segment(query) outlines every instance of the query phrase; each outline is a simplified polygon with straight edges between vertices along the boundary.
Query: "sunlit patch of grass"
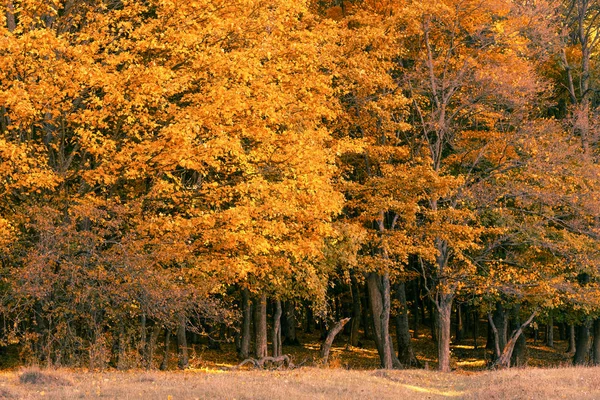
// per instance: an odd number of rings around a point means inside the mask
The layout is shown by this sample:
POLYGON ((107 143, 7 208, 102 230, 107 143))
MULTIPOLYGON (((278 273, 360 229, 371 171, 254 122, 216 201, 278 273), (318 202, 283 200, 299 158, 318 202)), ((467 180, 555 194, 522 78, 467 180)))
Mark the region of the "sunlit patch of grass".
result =
POLYGON ((471 359, 469 360, 464 360, 456 362, 456 366, 461 368, 476 369, 474 368, 481 369, 482 369, 486 367, 486 362, 485 360, 475 359, 471 359))
POLYGON ((426 394, 433 394, 448 397, 453 397, 462 396, 465 392, 461 392, 452 390, 445 391, 432 388, 423 387, 405 384, 399 384, 403 387, 416 392, 426 394))

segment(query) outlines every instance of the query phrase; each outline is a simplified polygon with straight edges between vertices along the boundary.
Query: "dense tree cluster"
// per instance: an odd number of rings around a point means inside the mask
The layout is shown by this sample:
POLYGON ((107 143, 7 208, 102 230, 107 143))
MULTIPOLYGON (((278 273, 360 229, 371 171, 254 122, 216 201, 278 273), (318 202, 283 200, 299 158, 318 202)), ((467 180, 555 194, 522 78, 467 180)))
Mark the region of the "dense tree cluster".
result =
POLYGON ((212 346, 232 336, 242 357, 281 356, 282 343, 295 344, 297 323, 326 328, 347 317, 351 345, 359 345, 359 330, 374 339, 383 368, 418 366, 410 338, 427 312, 442 371, 450 370, 453 322, 457 340, 484 317, 489 323, 494 361, 502 367, 522 363, 523 331, 534 319, 564 329, 576 344, 575 363, 600 362, 600 79, 597 58, 600 42, 600 0, 447 0, 432 2, 409 0, 187 0, 6 0, 0 7, 0 344, 19 346, 23 357, 48 364, 131 367, 152 366, 159 339, 168 347, 172 334, 178 342, 180 368, 187 366, 187 341, 207 337, 212 346))

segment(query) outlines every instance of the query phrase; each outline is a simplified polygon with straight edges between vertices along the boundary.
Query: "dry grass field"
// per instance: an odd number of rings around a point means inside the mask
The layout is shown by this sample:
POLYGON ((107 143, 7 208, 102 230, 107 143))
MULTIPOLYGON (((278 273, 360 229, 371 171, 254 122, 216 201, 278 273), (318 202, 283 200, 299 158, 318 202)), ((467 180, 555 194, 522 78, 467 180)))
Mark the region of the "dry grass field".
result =
POLYGON ((15 399, 230 399, 403 399, 596 399, 600 398, 600 368, 517 369, 491 372, 465 372, 443 373, 421 370, 397 371, 382 371, 352 370, 310 367, 286 371, 254 371, 218 372, 214 370, 191 370, 183 372, 116 372, 94 373, 65 370, 43 370, 29 369, 0 373, 0 398, 15 399))

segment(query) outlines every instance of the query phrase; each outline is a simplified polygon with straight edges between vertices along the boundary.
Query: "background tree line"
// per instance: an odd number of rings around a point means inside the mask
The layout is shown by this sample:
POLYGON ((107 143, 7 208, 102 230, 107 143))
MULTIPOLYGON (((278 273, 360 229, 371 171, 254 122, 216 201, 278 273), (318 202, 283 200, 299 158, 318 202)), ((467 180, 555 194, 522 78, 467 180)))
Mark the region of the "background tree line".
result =
POLYGON ((296 328, 326 330, 345 316, 352 346, 359 345, 360 334, 374 339, 383 369, 418 366, 410 339, 426 318, 438 348, 439 370, 450 370, 450 343, 472 332, 476 341, 482 318, 487 320, 495 365, 523 364, 524 330, 534 320, 554 328, 572 339, 575 364, 600 363, 599 217, 600 213, 598 54, 600 2, 589 0, 447 0, 430 3, 418 1, 158 0, 5 0, 0 25, 0 335, 4 346, 18 344, 24 358, 50 364, 128 367, 153 364, 159 342, 168 350, 171 337, 178 342, 180 368, 187 366, 187 343, 207 336, 211 346, 233 337, 241 357, 281 355, 283 344, 298 344, 296 328))

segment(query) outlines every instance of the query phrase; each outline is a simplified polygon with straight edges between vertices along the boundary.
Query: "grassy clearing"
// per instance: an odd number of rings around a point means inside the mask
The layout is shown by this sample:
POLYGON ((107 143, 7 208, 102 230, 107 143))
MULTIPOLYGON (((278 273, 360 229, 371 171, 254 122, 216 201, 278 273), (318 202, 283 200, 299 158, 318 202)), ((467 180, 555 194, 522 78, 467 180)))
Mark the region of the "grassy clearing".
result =
POLYGON ((404 371, 364 371, 317 368, 301 368, 289 371, 247 371, 225 372, 194 370, 182 372, 116 372, 94 373, 64 370, 36 371, 39 379, 34 382, 22 382, 21 376, 30 375, 30 370, 0 373, 0 398, 15 399, 243 399, 404 399, 572 399, 600 399, 600 368, 520 369, 491 372, 438 373, 433 371, 416 370, 404 371))

